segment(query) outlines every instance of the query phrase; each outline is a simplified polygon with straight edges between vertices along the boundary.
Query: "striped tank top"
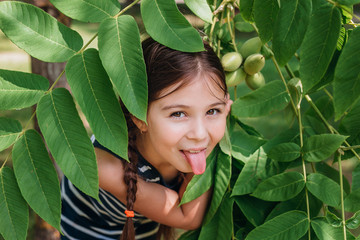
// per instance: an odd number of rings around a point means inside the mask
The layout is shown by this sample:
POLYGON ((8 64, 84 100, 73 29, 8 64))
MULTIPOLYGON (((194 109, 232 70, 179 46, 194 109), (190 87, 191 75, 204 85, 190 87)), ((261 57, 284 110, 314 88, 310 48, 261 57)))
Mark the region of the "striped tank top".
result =
MULTIPOLYGON (((62 202, 61 229, 64 235, 60 237, 63 240, 73 240, 77 239, 82 240, 114 240, 120 238, 126 219, 124 212, 126 210, 126 206, 114 196, 110 193, 100 188, 99 193, 100 202, 82 192, 76 187, 64 176, 61 182, 61 198, 62 202)), ((135 212, 135 216, 133 219, 136 235, 136 239, 147 240, 155 240, 159 225, 158 223, 151 220, 142 215, 135 212)), ((179 182, 171 186, 167 185, 157 170, 138 153, 138 176, 147 181, 157 183, 177 191, 179 187, 179 182)), ((101 145, 93 138, 92 139, 94 146, 109 152, 119 158, 121 158, 101 145)))

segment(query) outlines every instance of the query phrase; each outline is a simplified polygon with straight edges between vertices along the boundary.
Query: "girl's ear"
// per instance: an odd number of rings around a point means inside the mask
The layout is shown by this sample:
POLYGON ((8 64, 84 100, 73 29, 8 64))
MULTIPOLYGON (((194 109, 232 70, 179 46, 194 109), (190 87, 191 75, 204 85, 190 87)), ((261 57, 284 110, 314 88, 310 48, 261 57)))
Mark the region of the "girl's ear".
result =
POLYGON ((147 126, 145 122, 139 119, 132 115, 131 114, 131 118, 134 123, 140 131, 142 133, 146 132, 147 130, 147 126))
POLYGON ((231 106, 233 102, 230 98, 230 96, 228 93, 226 96, 226 108, 227 114, 230 112, 231 108, 231 106))

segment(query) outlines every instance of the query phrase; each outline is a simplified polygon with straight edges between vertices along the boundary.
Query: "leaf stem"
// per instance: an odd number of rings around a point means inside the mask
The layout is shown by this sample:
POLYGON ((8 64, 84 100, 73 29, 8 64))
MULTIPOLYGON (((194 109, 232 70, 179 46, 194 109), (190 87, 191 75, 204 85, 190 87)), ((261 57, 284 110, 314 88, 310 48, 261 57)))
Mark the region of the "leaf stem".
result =
MULTIPOLYGON (((236 47, 235 35, 233 27, 231 25, 232 20, 231 17, 231 11, 232 10, 228 9, 227 14, 227 21, 228 27, 232 41, 233 46, 235 51, 238 52, 237 45, 236 47)), ((230 5, 231 7, 233 6, 231 5, 230 5)))
MULTIPOLYGON (((271 56, 271 58, 280 76, 280 77, 284 84, 286 89, 287 93, 291 96, 291 94, 288 87, 285 79, 277 62, 274 56, 271 56)), ((300 110, 298 113, 298 110, 292 98, 292 97, 290 97, 290 101, 293 109, 297 117, 298 116, 300 115, 300 110)))
POLYGON ((125 12, 139 2, 141 1, 139 0, 134 0, 133 2, 123 9, 117 14, 113 17, 116 18, 123 14, 125 12))
POLYGON ((339 150, 335 153, 338 162, 339 168, 340 185, 341 203, 341 208, 342 220, 343 232, 344 240, 348 239, 347 238, 346 228, 346 224, 345 221, 346 221, 345 217, 344 200, 343 178, 342 169, 342 165, 341 154, 339 150))
POLYGON ((65 72, 65 68, 60 74, 52 85, 49 89, 49 90, 44 93, 47 94, 52 91, 52 90, 60 79, 65 72))
MULTIPOLYGON (((297 109, 296 107, 297 113, 299 126, 300 144, 300 148, 303 148, 303 128, 302 124, 300 107, 299 105, 297 109)), ((307 215, 309 224, 310 224, 311 219, 310 218, 310 211, 309 196, 307 188, 305 186, 305 195, 307 211, 307 215)), ((306 186, 307 181, 307 177, 306 164, 303 155, 303 153, 301 153, 302 165, 303 172, 305 185, 306 186)), ((308 231, 308 240, 311 240, 311 234, 310 227, 309 225, 308 231)))
POLYGON ((360 147, 360 145, 356 145, 348 147, 340 146, 341 150, 345 151, 353 149, 359 149, 360 147))
MULTIPOLYGON (((310 96, 306 95, 305 96, 305 97, 310 105, 315 111, 323 122, 330 132, 334 134, 341 134, 332 126, 331 126, 323 116, 319 109, 316 106, 311 99, 310 96)), ((356 156, 359 161, 360 159, 360 157, 351 145, 345 140, 344 142, 350 151, 356 156)))

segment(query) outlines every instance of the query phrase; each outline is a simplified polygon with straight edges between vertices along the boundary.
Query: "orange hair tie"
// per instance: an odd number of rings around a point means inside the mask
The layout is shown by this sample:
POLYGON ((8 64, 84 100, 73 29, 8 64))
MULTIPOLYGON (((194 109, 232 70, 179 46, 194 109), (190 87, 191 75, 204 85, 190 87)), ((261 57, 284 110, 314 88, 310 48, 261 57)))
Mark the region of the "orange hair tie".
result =
POLYGON ((125 210, 126 217, 134 217, 134 211, 129 210, 125 210))

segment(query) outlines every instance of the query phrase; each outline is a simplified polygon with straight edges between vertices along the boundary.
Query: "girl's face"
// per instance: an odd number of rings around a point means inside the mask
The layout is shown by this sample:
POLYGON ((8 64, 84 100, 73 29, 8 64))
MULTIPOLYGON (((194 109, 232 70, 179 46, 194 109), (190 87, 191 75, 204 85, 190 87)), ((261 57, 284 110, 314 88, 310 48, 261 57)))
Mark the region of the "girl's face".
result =
POLYGON ((201 174, 205 171, 206 163, 206 158, 224 135, 226 123, 226 117, 229 112, 232 101, 228 99, 228 96, 224 96, 224 92, 217 86, 215 82, 208 77, 198 76, 189 83, 172 92, 180 83, 170 87, 161 92, 160 97, 165 96, 151 103, 148 108, 147 123, 137 124, 142 132, 138 142, 138 147, 140 152, 163 176, 172 173, 180 171, 186 173, 192 172, 196 174, 201 174))

